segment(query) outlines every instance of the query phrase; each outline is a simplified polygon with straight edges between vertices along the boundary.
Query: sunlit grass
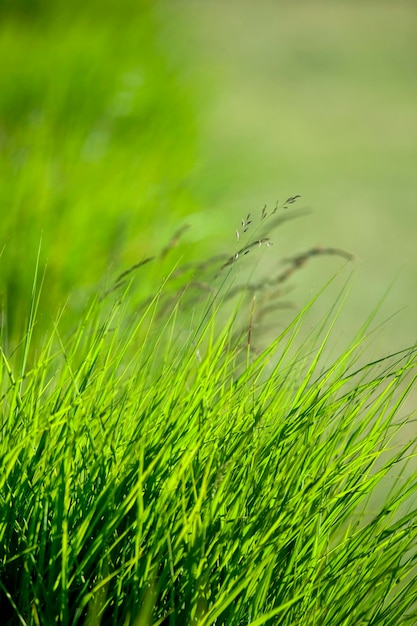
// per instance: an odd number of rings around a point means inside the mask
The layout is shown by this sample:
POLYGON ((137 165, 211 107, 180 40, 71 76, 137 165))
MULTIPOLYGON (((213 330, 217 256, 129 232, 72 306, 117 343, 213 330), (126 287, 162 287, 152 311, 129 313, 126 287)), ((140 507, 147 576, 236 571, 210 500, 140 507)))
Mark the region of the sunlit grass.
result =
MULTIPOLYGON (((0 227, 0 620, 5 626, 191 624, 388 625, 416 624, 416 479, 414 422, 406 400, 415 389, 416 353, 414 346, 384 358, 369 350, 372 320, 338 353, 337 316, 346 299, 343 291, 323 319, 323 293, 284 323, 282 307, 288 305, 287 280, 306 263, 323 254, 354 258, 339 247, 318 246, 308 230, 285 244, 270 231, 298 215, 291 206, 296 197, 265 207, 260 215, 248 215, 249 175, 243 184, 233 146, 216 151, 217 172, 207 171, 195 187, 187 179, 194 163, 195 134, 191 87, 170 43, 182 39, 148 2, 73 2, 67 6, 45 0, 5 0, 0 10, 0 57, 7 59, 0 77, 1 216, 0 227), (221 253, 198 262, 199 245, 176 245, 187 229, 182 220, 172 238, 173 221, 197 209, 192 240, 203 239, 209 229, 221 253), (236 231, 223 228, 234 209, 227 194, 237 186, 245 201, 236 231), (275 267, 265 258, 276 249, 281 262, 275 267)), ((308 101, 312 111, 338 127, 337 107, 329 117, 322 107, 322 93, 314 108, 301 83, 286 102, 285 127, 306 137, 310 118, 300 130, 294 111, 308 101)), ((257 140, 251 152, 251 180, 275 165, 264 157, 262 126, 248 125, 257 140)), ((305 152, 306 162, 288 148, 310 183, 325 165, 305 152)), ((286 185, 294 183, 280 134, 278 149, 286 185)), ((233 89, 240 115, 245 115, 239 90, 233 89)), ((333 132, 321 146, 341 144, 333 132)))
MULTIPOLYGON (((400 409, 415 379, 416 353, 413 349, 363 365, 363 335, 329 364, 323 356, 342 300, 302 345, 297 338, 313 302, 261 353, 255 354, 248 329, 254 315, 253 306, 240 297, 237 315, 225 306, 235 265, 225 268, 205 298, 188 298, 196 286, 188 279, 173 293, 169 286, 175 266, 151 296, 131 312, 136 290, 130 283, 95 298, 71 334, 60 334, 60 321, 41 344, 23 347, 21 356, 2 353, 0 583, 2 618, 5 624, 296 624, 415 624, 416 560, 416 471, 407 461, 413 456, 415 443, 400 436, 407 419, 400 409)), ((36 290, 31 325, 36 321, 36 290)))

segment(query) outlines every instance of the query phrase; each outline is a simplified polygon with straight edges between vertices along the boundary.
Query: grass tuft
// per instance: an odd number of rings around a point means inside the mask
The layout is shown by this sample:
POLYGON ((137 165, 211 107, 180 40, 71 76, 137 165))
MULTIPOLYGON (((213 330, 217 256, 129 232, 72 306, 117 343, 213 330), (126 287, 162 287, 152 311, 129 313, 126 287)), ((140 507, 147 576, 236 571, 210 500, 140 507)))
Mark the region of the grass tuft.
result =
MULTIPOLYGON (((415 440, 408 435, 411 419, 403 410, 416 378, 416 347, 364 364, 364 333, 329 365, 324 355, 345 296, 343 292, 322 325, 306 339, 301 333, 312 302, 260 353, 252 349, 256 303, 252 290, 247 306, 242 290, 231 300, 235 268, 219 258, 190 266, 173 265, 150 297, 137 296, 133 280, 137 272, 150 271, 155 262, 166 263, 174 238, 156 259, 146 259, 120 274, 113 284, 96 297, 72 333, 60 334, 60 318, 42 343, 31 344, 38 295, 35 282, 29 328, 20 352, 1 351, 0 496, 0 601, 3 624, 46 625, 244 624, 391 625, 415 623, 417 554, 415 440), (209 286, 202 297, 195 298, 195 282, 205 277, 209 286)), ((259 224, 268 217, 264 208, 259 224)))

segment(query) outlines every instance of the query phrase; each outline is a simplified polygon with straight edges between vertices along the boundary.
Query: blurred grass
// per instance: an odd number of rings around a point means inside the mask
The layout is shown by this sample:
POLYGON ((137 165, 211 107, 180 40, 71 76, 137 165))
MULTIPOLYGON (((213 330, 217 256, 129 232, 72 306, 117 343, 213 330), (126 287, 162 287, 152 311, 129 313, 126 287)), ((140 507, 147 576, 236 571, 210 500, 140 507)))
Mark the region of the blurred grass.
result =
POLYGON ((3 60, 0 78, 0 250, 3 254, 0 270, 0 287, 3 303, 3 325, 10 336, 19 331, 27 314, 36 257, 41 240, 41 268, 47 262, 42 308, 53 316, 72 290, 74 303, 84 301, 85 289, 95 286, 108 267, 134 263, 164 242, 183 215, 193 210, 194 201, 185 181, 194 159, 195 128, 193 120, 192 89, 183 79, 170 49, 172 41, 163 36, 163 27, 150 3, 144 1, 56 3, 47 1, 27 2, 22 1, 0 3, 0 56, 3 60))
MULTIPOLYGON (((110 266, 116 272, 163 247, 186 215, 194 227, 186 236, 200 247, 233 251, 236 243, 234 235, 242 217, 299 192, 311 215, 291 223, 274 240, 273 259, 280 259, 319 244, 344 248, 364 259, 343 321, 348 333, 359 327, 376 301, 400 271, 383 316, 406 307, 399 321, 392 322, 383 338, 388 351, 415 341, 416 327, 414 311, 417 305, 415 240, 417 191, 415 165, 417 161, 416 84, 416 8, 412 2, 269 2, 166 2, 152 3, 144 1, 53 3, 49 0, 23 1, 1 0, 0 55, 6 60, 0 78, 0 282, 3 305, 3 333, 19 336, 27 314, 34 264, 42 237, 41 264, 48 262, 41 310, 53 316, 70 292, 72 305, 81 304, 110 266)), ((297 277, 298 292, 291 299, 297 307, 318 290, 341 264, 318 259, 297 277)), ((281 271, 271 261, 271 272, 281 271)))
MULTIPOLYGON (((417 91, 417 4, 405 1, 345 0, 332 3, 317 0, 297 3, 263 1, 255 3, 242 0, 238 2, 181 3, 192 30, 201 74, 210 86, 211 99, 208 106, 200 109, 200 145, 201 171, 206 173, 205 191, 220 214, 236 221, 236 216, 296 193, 302 194, 304 205, 313 211, 303 222, 295 222, 275 242, 284 255, 318 243, 333 245, 350 250, 363 260, 344 322, 347 329, 357 328, 371 307, 392 281, 396 280, 382 313, 385 317, 405 307, 399 318, 388 326, 383 340, 387 350, 415 341, 417 296, 416 285, 417 250, 415 243, 417 220, 417 118, 416 113, 417 91)), ((317 262, 299 276, 297 283, 301 288, 294 300, 316 291, 336 266, 324 260, 317 262)))

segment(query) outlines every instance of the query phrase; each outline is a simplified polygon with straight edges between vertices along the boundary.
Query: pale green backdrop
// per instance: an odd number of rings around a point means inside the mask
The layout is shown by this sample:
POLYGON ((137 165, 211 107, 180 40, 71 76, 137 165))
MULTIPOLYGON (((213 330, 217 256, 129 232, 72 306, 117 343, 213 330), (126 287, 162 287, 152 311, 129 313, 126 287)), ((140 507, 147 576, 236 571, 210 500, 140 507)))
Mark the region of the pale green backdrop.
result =
MULTIPOLYGON (((381 341, 386 350, 416 342, 417 334, 417 4, 411 1, 394 1, 280 2, 235 0, 231 2, 180 2, 177 6, 188 24, 188 43, 194 66, 205 92, 199 108, 200 147, 198 177, 211 197, 210 208, 230 230, 239 217, 294 194, 302 194, 299 206, 311 209, 311 215, 288 226, 275 236, 274 255, 291 253, 317 244, 338 246, 355 253, 361 260, 344 320, 346 330, 356 329, 389 285, 396 280, 381 311, 380 320, 402 311, 386 325, 381 341)), ((297 303, 304 302, 341 263, 331 258, 315 260, 293 280, 297 287, 291 297, 297 303)), ((220 230, 217 217, 209 229, 213 236, 220 230)))
MULTIPOLYGON (((380 313, 381 320, 398 311, 379 338, 384 350, 394 350, 416 341, 417 277, 417 5, 411 1, 272 2, 263 0, 149 2, 141 1, 53 3, 48 0, 0 2, 0 55, 3 63, 0 79, 0 269, 3 335, 21 335, 27 315, 36 258, 41 240, 41 266, 47 265, 42 300, 44 318, 51 319, 67 297, 78 311, 104 275, 112 275, 161 248, 179 225, 191 223, 182 255, 202 255, 236 249, 235 231, 249 211, 258 218, 265 203, 270 211, 278 199, 301 193, 297 207, 312 211, 308 216, 290 223, 272 235, 274 247, 259 252, 260 267, 270 275, 280 271, 279 260, 319 244, 343 248, 359 256, 351 297, 345 308, 339 332, 347 337, 358 328, 389 285, 396 280, 380 313)), ((335 257, 314 259, 293 278, 289 302, 295 309, 276 313, 276 331, 345 263, 335 257)), ((335 299, 336 287, 323 297, 319 318, 335 299)), ((350 274, 347 267, 338 284, 350 274)))

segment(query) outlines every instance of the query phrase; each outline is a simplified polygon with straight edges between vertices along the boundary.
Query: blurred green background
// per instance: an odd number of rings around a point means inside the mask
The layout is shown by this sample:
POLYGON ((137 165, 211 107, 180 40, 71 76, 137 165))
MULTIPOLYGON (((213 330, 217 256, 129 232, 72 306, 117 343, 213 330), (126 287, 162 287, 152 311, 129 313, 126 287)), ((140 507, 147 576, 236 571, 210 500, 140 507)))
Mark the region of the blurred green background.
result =
POLYGON ((194 211, 194 201, 186 181, 195 159, 195 117, 192 93, 194 88, 179 68, 180 60, 173 52, 178 35, 173 31, 171 41, 165 35, 164 21, 150 2, 123 0, 117 3, 97 1, 53 2, 49 0, 0 2, 0 57, 3 61, 0 76, 0 210, 1 292, 3 303, 3 332, 9 337, 21 335, 28 314, 36 257, 40 248, 41 269, 47 264, 40 311, 51 320, 71 293, 70 307, 85 306, 86 294, 93 290, 109 266, 115 272, 153 252, 172 234, 182 216, 194 211))
MULTIPOLYGON (((0 76, 0 275, 3 304, 3 328, 10 334, 23 325, 38 247, 42 235, 41 260, 47 263, 42 310, 54 318, 57 307, 72 293, 72 306, 82 303, 109 267, 116 271, 159 249, 185 220, 191 223, 185 255, 236 249, 235 230, 249 211, 258 216, 263 206, 301 193, 299 207, 311 210, 309 215, 286 225, 273 235, 274 247, 262 252, 262 262, 269 273, 280 271, 279 259, 319 244, 344 248, 362 258, 342 320, 340 333, 355 331, 392 281, 396 279, 380 315, 381 320, 400 310, 386 326, 380 340, 388 351, 416 341, 417 280, 416 228, 417 224, 417 5, 412 1, 398 1, 276 2, 261 0, 152 2, 125 0, 118 2, 1 1, 0 54, 2 65, 0 76)), ((296 287, 289 299, 301 307, 344 262, 332 257, 315 259, 291 281, 296 287)), ((334 300, 334 290, 323 298, 323 310, 334 300)))
MULTIPOLYGON (((198 50, 198 63, 211 88, 209 104, 200 118, 201 169, 212 182, 212 205, 224 212, 241 213, 298 193, 303 195, 299 206, 311 209, 311 215, 288 225, 275 238, 274 254, 287 254, 317 244, 332 245, 347 249, 362 259, 343 315, 342 332, 357 329, 391 283, 395 281, 379 314, 380 321, 399 311, 385 327, 380 340, 385 350, 415 343, 417 335, 417 6, 413 1, 356 0, 281 2, 239 0, 234 2, 184 3, 194 33, 189 48, 198 50)), ((339 265, 336 259, 316 259, 294 279, 297 288, 291 299, 303 303, 307 294, 313 295, 339 265)), ((331 290, 322 302, 330 304, 335 294, 331 290)))

